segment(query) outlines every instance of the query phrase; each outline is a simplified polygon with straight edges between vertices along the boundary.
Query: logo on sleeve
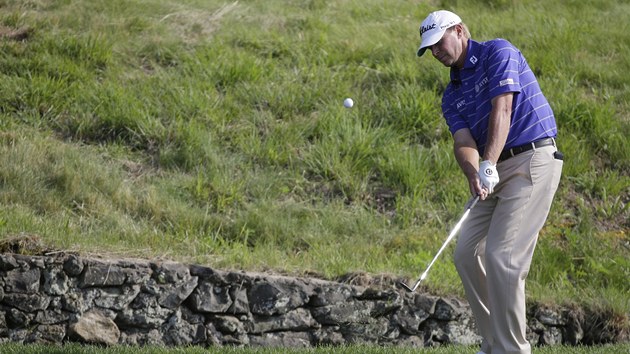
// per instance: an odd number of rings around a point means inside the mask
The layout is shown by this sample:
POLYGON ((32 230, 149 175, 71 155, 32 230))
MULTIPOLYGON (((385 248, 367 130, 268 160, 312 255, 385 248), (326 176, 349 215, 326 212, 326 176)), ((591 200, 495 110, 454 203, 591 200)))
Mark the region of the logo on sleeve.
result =
POLYGON ((509 79, 502 80, 499 82, 499 86, 502 87, 508 85, 513 85, 514 83, 513 79, 511 78, 507 78, 509 79))

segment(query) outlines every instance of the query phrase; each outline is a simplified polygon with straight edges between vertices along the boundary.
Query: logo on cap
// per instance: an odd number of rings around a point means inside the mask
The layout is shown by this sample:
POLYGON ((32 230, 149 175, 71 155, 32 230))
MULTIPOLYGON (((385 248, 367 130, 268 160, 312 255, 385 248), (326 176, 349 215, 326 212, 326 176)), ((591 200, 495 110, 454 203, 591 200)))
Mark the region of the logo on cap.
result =
POLYGON ((428 31, 436 28, 436 24, 434 22, 432 25, 428 26, 421 26, 420 30, 420 34, 421 36, 426 32, 428 31))
POLYGON ((452 21, 446 22, 448 23, 443 24, 440 26, 440 30, 443 30, 455 25, 456 23, 457 25, 456 21, 450 20, 452 21))

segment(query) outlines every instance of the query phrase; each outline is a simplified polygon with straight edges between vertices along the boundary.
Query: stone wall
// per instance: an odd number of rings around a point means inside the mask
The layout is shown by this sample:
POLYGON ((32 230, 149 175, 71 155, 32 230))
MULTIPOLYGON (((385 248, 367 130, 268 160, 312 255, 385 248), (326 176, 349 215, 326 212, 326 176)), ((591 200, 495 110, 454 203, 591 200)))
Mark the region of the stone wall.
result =
MULTIPOLYGON (((308 278, 298 278, 238 272, 224 272, 205 267, 168 262, 136 260, 106 260, 59 253, 51 256, 0 255, 0 342, 41 343, 78 342, 109 345, 153 345, 176 346, 190 345, 211 346, 222 345, 304 347, 358 343, 417 347, 447 344, 475 344, 481 340, 476 334, 471 314, 466 304, 458 299, 403 292, 392 286, 361 286, 308 278)), ((582 313, 565 309, 551 310, 542 306, 531 306, 528 338, 534 345, 563 343, 582 344, 586 338, 582 313)))

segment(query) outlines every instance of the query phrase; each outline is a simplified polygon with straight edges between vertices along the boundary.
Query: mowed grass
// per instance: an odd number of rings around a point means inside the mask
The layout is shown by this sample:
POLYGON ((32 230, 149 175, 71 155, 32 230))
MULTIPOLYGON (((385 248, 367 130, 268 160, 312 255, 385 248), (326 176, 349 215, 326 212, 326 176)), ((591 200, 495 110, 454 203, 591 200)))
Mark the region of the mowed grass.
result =
MULTIPOLYGON (((3 1, 0 7, 0 235, 7 239, 24 234, 40 236, 50 248, 124 257, 167 258, 219 268, 318 276, 333 279, 353 271, 415 278, 424 270, 461 214, 468 195, 466 183, 452 155, 452 141, 440 111, 440 97, 448 81, 448 70, 429 56, 416 58, 419 22, 431 11, 443 7, 457 12, 469 26, 475 39, 507 38, 524 52, 555 112, 559 127, 559 144, 565 155, 564 175, 534 259, 527 288, 531 300, 558 304, 575 303, 612 312, 620 326, 628 328, 630 280, 630 127, 630 32, 626 20, 602 27, 601 19, 630 18, 630 3, 611 0, 423 2, 278 0, 226 2, 209 0, 3 1), (353 97, 356 107, 347 110, 341 105, 344 97, 353 97)), ((428 274, 427 289, 438 294, 463 294, 450 249, 428 274)))
MULTIPOLYGON (((71 344, 58 347, 39 345, 31 345, 27 346, 11 344, 2 344, 0 348, 7 354, 37 354, 41 353, 52 354, 60 353, 71 354, 109 353, 114 354, 141 353, 164 354, 180 353, 185 354, 210 353, 257 354, 292 353, 298 354, 307 353, 378 354, 391 353, 406 353, 457 354, 464 354, 473 353, 478 349, 466 346, 446 346, 431 348, 416 348, 380 347, 359 345, 342 347, 323 347, 311 349, 265 348, 236 348, 232 347, 208 348, 193 347, 185 348, 143 347, 125 347, 121 346, 108 348, 71 344)), ((539 354, 617 354, 630 352, 630 345, 625 344, 607 346, 579 347, 556 346, 535 348, 532 353, 539 354)))

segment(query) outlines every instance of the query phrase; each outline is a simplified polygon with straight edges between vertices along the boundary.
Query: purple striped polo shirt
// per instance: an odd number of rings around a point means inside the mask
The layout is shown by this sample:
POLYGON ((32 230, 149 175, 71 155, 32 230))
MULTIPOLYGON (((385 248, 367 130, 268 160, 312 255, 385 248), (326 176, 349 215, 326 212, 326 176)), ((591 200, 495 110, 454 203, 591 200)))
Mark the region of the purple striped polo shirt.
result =
POLYGON ((459 129, 468 128, 476 142, 479 153, 483 155, 486 145, 491 107, 491 99, 506 92, 514 92, 510 130, 506 142, 505 149, 510 148, 548 137, 556 137, 557 129, 553 111, 541 90, 535 76, 520 51, 505 39, 495 39, 484 42, 468 41, 467 57, 463 69, 451 68, 451 80, 444 93, 442 100, 442 111, 452 135, 459 129))

